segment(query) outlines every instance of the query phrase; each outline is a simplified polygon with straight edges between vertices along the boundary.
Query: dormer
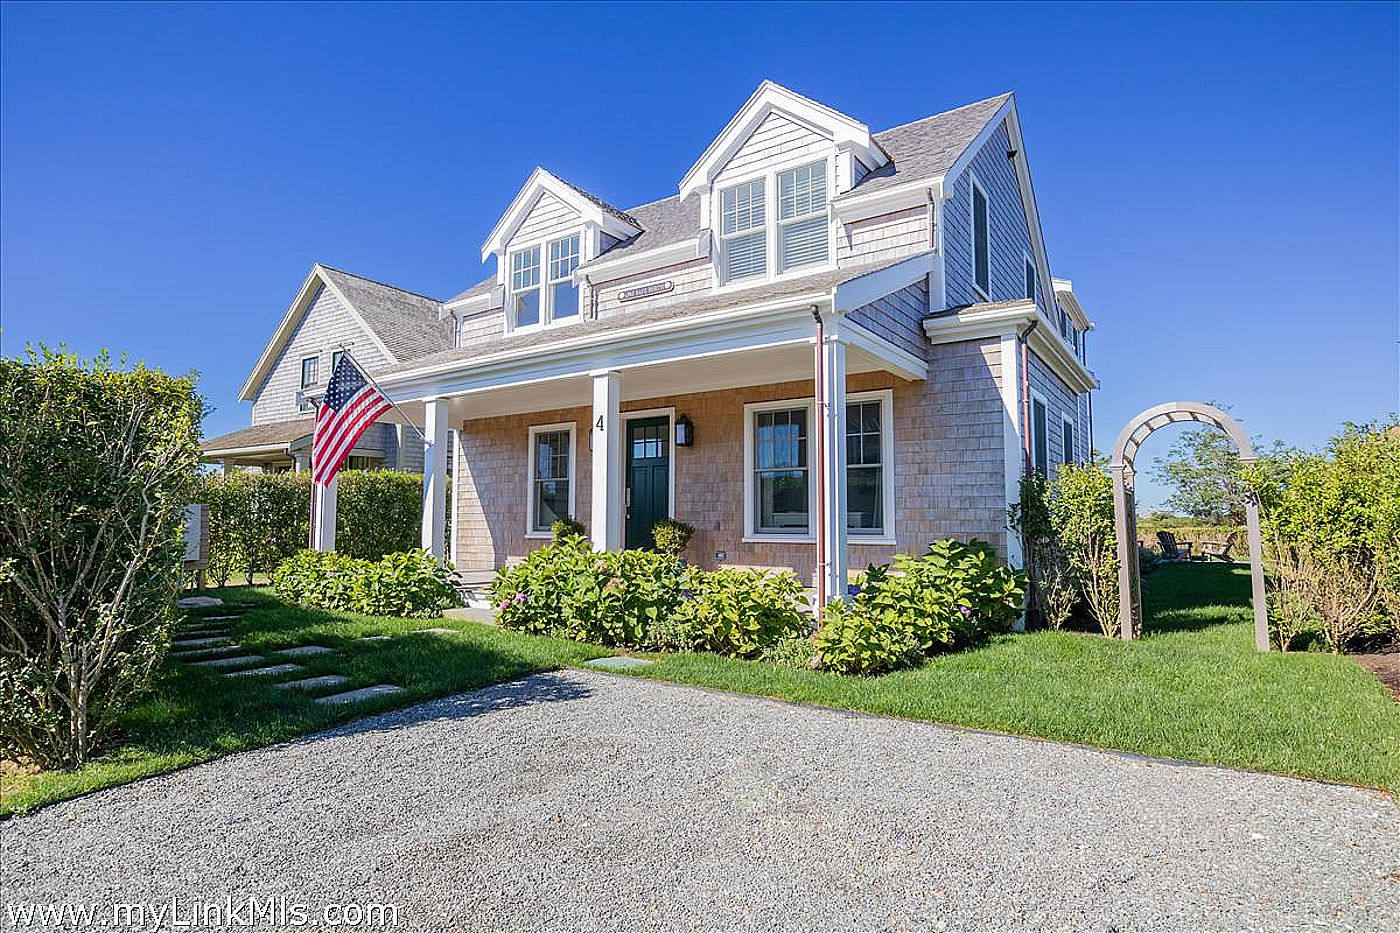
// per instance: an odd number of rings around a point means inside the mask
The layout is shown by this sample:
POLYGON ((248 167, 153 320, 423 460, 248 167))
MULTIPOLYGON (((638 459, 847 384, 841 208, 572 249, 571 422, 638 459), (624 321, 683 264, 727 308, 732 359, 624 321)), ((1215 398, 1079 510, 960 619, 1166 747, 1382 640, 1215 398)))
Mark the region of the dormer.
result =
POLYGON ((831 199, 851 189, 866 174, 890 162, 866 125, 772 82, 764 81, 681 181, 680 198, 699 194, 700 228, 710 232, 717 286, 740 285, 834 267, 837 226, 830 208, 831 199))
POLYGON ((574 278, 575 269, 618 241, 637 235, 642 230, 633 218, 541 168, 535 169, 482 246, 482 259, 496 258, 496 290, 477 302, 489 306, 497 299, 504 308, 505 328, 509 332, 580 320, 580 293, 574 278))

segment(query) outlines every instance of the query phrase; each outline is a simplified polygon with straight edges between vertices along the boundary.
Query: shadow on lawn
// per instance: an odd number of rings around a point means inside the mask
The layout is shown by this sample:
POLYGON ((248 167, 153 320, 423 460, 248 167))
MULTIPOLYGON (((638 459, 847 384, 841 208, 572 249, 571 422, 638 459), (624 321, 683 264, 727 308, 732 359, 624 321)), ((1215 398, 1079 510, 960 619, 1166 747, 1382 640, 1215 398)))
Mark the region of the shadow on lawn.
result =
POLYGON ((1142 580, 1145 635, 1201 631, 1224 626, 1248 623, 1252 619, 1249 564, 1181 563, 1161 566, 1142 580))

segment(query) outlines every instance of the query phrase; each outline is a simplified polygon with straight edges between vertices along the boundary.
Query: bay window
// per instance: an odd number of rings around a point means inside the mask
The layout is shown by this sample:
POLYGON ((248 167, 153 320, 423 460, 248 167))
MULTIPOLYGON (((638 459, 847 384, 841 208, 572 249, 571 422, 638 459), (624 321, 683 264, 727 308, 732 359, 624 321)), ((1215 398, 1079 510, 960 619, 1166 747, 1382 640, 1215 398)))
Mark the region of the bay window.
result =
POLYGON ((764 179, 760 178, 725 189, 721 193, 721 239, 724 261, 725 280, 732 281, 767 274, 767 260, 766 196, 764 179))
POLYGON ((828 255, 828 240, 826 162, 822 161, 779 173, 777 177, 778 205, 778 248, 781 270, 826 262, 828 255))

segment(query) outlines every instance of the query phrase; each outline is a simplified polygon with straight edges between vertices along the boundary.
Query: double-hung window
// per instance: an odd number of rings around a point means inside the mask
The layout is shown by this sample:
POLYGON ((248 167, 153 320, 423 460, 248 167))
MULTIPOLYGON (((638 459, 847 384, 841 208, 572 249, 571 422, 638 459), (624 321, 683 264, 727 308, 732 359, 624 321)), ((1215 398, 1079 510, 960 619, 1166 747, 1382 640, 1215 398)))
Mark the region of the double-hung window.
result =
POLYGON ((725 189, 721 193, 721 240, 724 260, 725 280, 730 281, 765 275, 767 271, 767 235, 764 179, 760 178, 725 189))
POLYGON ((852 535, 881 534, 884 530, 884 465, 882 403, 876 400, 847 404, 846 415, 847 475, 847 528, 852 535))
POLYGON ((572 490, 573 428, 568 425, 549 425, 530 429, 530 470, 529 533, 536 535, 548 534, 554 521, 571 515, 573 505, 572 490))
POLYGON ((314 410, 315 406, 310 400, 304 397, 305 391, 318 385, 319 356, 309 356, 302 359, 300 365, 300 388, 303 394, 298 396, 298 411, 307 412, 314 410))
POLYGON ((573 235, 549 242, 549 268, 550 314, 551 320, 575 317, 579 312, 579 290, 572 280, 573 273, 579 264, 580 236, 573 235))
POLYGON ((766 534, 808 534, 810 530, 810 503, 808 487, 808 442, 807 431, 808 407, 756 412, 754 418, 754 530, 766 534))
POLYGON ((511 254, 511 291, 514 328, 522 328, 541 323, 540 247, 536 245, 511 254))
POLYGON ((974 283, 984 297, 990 298, 989 209, 987 196, 975 179, 972 184, 971 195, 973 263, 974 283))
POLYGON ((778 216, 778 248, 781 271, 826 262, 828 255, 828 239, 826 161, 820 161, 777 174, 778 216))

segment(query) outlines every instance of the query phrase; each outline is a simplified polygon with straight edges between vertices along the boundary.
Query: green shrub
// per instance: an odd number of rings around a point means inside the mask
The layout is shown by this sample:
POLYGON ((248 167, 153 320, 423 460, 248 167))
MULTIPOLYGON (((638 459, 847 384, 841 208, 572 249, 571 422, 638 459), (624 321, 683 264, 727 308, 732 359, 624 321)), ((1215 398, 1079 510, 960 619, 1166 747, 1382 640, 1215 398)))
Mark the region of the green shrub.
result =
POLYGON ((0 757, 28 757, 45 769, 81 765, 99 748, 117 718, 148 688, 153 671, 165 655, 177 617, 175 605, 184 553, 181 524, 199 461, 198 427, 203 411, 192 377, 176 378, 140 365, 128 369, 105 354, 86 362, 71 354, 30 348, 24 358, 0 358, 0 757))
POLYGON ((425 551, 414 550, 386 555, 375 561, 351 557, 337 552, 321 552, 305 549, 284 561, 272 575, 273 587, 279 596, 306 606, 330 610, 403 617, 432 617, 457 603, 454 572, 425 551))
POLYGON ((1059 546, 1069 569, 1077 582, 1080 595, 1104 636, 1114 637, 1119 634, 1119 568, 1112 482, 1100 463, 1064 464, 1059 468, 1050 499, 1050 511, 1059 546))
POLYGON ((697 530, 692 525, 670 518, 659 520, 653 527, 653 537, 657 551, 678 559, 697 530))
POLYGON ((681 567, 674 558, 651 551, 626 550, 593 553, 562 599, 565 634, 576 640, 621 647, 642 647, 646 642, 650 628, 675 610, 680 600, 681 567))
POLYGON ((490 593, 498 612, 498 625, 507 629, 535 634, 564 635, 564 598, 589 562, 593 553, 586 538, 567 535, 555 543, 535 549, 519 564, 504 567, 498 570, 490 586, 490 593))
POLYGON ((810 618, 803 618, 803 629, 785 635, 767 646, 762 652, 761 660, 777 665, 799 669, 809 669, 820 664, 810 618))
POLYGON ((686 571, 681 582, 681 599, 673 618, 675 647, 713 651, 721 654, 747 658, 756 657, 777 640, 803 630, 804 622, 797 605, 803 587, 791 572, 768 572, 758 569, 722 569, 708 571, 692 568, 686 571))
POLYGON ((915 662, 920 656, 967 647, 993 634, 1007 631, 1021 612, 1024 596, 1024 577, 998 564, 994 550, 984 542, 963 543, 946 539, 932 543, 924 556, 897 555, 893 566, 872 566, 863 577, 849 604, 833 603, 828 608, 816 641, 822 667, 844 673, 871 673, 915 662), (826 631, 835 619, 836 630, 826 631))
POLYGON ((552 540, 556 544, 573 537, 587 537, 587 530, 581 521, 569 516, 562 516, 554 521, 551 525, 552 540))
POLYGON ((344 470, 339 474, 336 517, 336 549, 350 556, 373 560, 391 554, 401 554, 418 550, 421 544, 423 479, 420 474, 391 470, 344 470))

